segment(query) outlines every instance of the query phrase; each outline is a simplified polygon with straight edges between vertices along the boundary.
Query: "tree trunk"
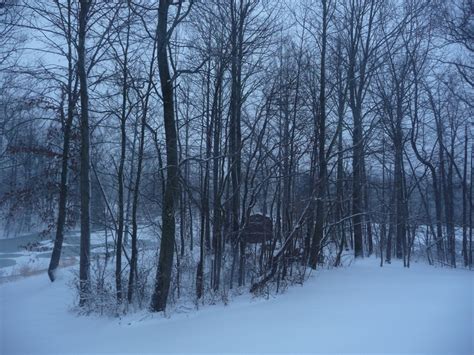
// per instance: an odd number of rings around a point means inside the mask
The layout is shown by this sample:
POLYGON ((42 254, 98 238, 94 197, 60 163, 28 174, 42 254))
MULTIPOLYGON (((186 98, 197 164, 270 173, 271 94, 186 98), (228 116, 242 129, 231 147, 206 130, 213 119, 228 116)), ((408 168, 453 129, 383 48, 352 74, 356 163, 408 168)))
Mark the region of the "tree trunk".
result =
POLYGON ((326 52, 328 16, 327 0, 322 0, 323 13, 322 24, 321 64, 320 73, 319 113, 319 120, 318 125, 319 129, 318 140, 319 145, 318 150, 319 158, 318 156, 319 168, 318 181, 316 189, 316 218, 313 237, 311 246, 309 262, 312 269, 316 268, 324 235, 325 215, 325 200, 327 172, 326 151, 325 147, 326 143, 326 71, 326 52))
POLYGON ((365 160, 363 157, 363 166, 362 170, 363 176, 363 180, 364 202, 364 207, 366 212, 365 217, 366 230, 367 238, 368 256, 370 257, 373 252, 373 238, 371 218, 370 210, 369 189, 367 174, 365 160))
MULTIPOLYGON (((124 56, 122 72, 123 77, 122 94, 122 102, 120 122, 121 138, 121 144, 120 159, 117 177, 118 181, 118 223, 116 243, 116 267, 115 271, 116 293, 117 301, 121 303, 122 297, 122 283, 121 279, 122 265, 122 246, 125 220, 124 201, 124 167, 126 155, 126 124, 127 112, 126 112, 128 92, 128 84, 127 80, 128 74, 128 58, 129 36, 129 23, 127 27, 126 43, 124 52, 124 56)), ((129 10, 128 20, 130 20, 130 8, 129 10)))
POLYGON ((79 273, 80 283, 80 306, 84 306, 88 299, 90 291, 90 196, 91 192, 90 187, 90 142, 89 119, 89 103, 87 77, 86 62, 86 49, 85 45, 86 39, 87 24, 90 1, 86 0, 80 0, 78 38, 78 45, 77 49, 78 55, 77 67, 80 85, 81 119, 80 125, 81 137, 80 157, 81 161, 80 170, 80 192, 81 196, 80 217, 81 230, 80 235, 80 269, 79 273))
POLYGON ((158 65, 160 80, 161 91, 163 100, 163 116, 165 129, 166 155, 166 171, 167 175, 164 196, 162 216, 162 234, 159 257, 159 262, 156 275, 154 292, 152 296, 151 306, 151 310, 155 312, 164 311, 166 307, 171 280, 174 253, 175 233, 175 206, 174 200, 175 196, 178 191, 178 184, 177 137, 174 110, 174 90, 173 83, 171 79, 168 57, 168 34, 167 25, 170 2, 166 0, 160 0, 159 7, 159 13, 157 33, 158 65))
POLYGON ((67 19, 68 55, 68 72, 67 95, 68 106, 67 119, 64 121, 64 116, 63 105, 61 105, 61 116, 63 120, 64 133, 62 159, 59 202, 58 207, 58 214, 56 236, 50 262, 48 270, 48 275, 52 283, 55 279, 55 271, 59 264, 64 236, 64 230, 67 214, 67 203, 68 187, 67 183, 68 177, 68 164, 69 156, 70 136, 73 119, 76 100, 76 90, 73 94, 74 68, 72 54, 73 49, 71 39, 72 26, 71 21, 71 0, 68 0, 67 6, 67 19))
POLYGON ((145 130, 146 125, 149 90, 146 95, 141 121, 140 132, 140 140, 139 144, 137 168, 136 178, 134 186, 132 206, 132 226, 131 245, 130 268, 127 299, 130 304, 133 299, 133 295, 135 291, 135 288, 137 273, 138 245, 137 247, 138 231, 138 223, 137 218, 138 208, 139 192, 142 170, 144 150, 145 130))
POLYGON ((397 117, 396 130, 394 133, 395 161, 394 168, 394 177, 395 199, 395 205, 396 237, 396 248, 395 246, 396 257, 399 259, 403 258, 404 254, 403 249, 403 242, 406 235, 406 227, 404 217, 404 205, 405 199, 404 195, 403 182, 404 177, 403 166, 403 154, 401 124, 397 117))
POLYGON ((363 247, 362 216, 363 210, 362 205, 363 203, 361 190, 362 186, 362 178, 361 174, 363 150, 362 133, 361 113, 356 109, 353 114, 354 120, 353 143, 353 169, 352 200, 352 204, 354 243, 354 254, 356 258, 364 256, 363 247))
POLYGON ((245 266, 245 240, 240 240, 239 236, 240 220, 239 212, 240 208, 241 165, 241 102, 242 88, 241 77, 243 34, 244 24, 243 1, 241 1, 238 9, 236 4, 233 0, 230 5, 231 27, 230 42, 231 50, 231 85, 229 135, 229 167, 231 178, 231 184, 232 188, 231 195, 231 220, 232 242, 234 246, 234 259, 239 255, 239 264, 238 283, 240 287, 244 282, 245 266))
POLYGON ((468 126, 466 123, 465 127, 465 131, 464 154, 463 177, 462 185, 463 201, 462 226, 462 250, 464 265, 466 267, 468 267, 469 263, 467 236, 467 232, 468 226, 467 227, 468 199, 468 188, 467 177, 468 143, 469 139, 468 134, 468 126))
POLYGON ((221 129, 221 105, 219 104, 221 101, 221 93, 222 75, 217 75, 212 107, 213 133, 213 214, 213 225, 214 263, 213 289, 218 290, 220 286, 220 279, 222 260, 223 241, 222 235, 221 216, 222 212, 221 201, 221 184, 219 170, 220 163, 219 162, 221 129))
POLYGON ((453 182, 454 164, 453 160, 454 154, 454 138, 452 138, 451 145, 449 162, 448 164, 446 177, 445 200, 446 226, 448 239, 450 263, 452 267, 456 267, 455 236, 454 213, 454 189, 453 182))
POLYGON ((59 194, 58 213, 56 235, 54 245, 48 270, 48 275, 52 283, 55 279, 55 271, 59 264, 64 237, 64 230, 66 221, 67 213, 68 177, 69 148, 70 144, 70 137, 74 114, 74 109, 76 105, 76 92, 73 93, 74 69, 72 54, 71 31, 71 5, 70 0, 68 2, 68 20, 67 24, 68 46, 68 72, 67 95, 67 118, 64 117, 64 108, 62 103, 60 108, 64 131, 61 171, 60 190, 59 194))

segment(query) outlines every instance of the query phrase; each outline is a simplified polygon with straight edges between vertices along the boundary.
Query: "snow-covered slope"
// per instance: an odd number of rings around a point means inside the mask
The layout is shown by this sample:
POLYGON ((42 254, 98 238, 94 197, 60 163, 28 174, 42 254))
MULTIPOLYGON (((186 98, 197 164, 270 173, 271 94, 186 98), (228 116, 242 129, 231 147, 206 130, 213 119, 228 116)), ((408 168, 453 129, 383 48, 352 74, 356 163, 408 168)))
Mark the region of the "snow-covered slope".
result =
POLYGON ((243 296, 232 302, 230 306, 213 306, 183 314, 175 314, 170 319, 144 312, 118 319, 77 316, 69 310, 73 300, 73 292, 66 286, 70 275, 66 270, 57 282, 50 284, 46 275, 33 276, 18 281, 0 285, 1 322, 0 327, 0 350, 1 354, 28 353, 64 353, 215 352, 315 352, 332 353, 336 352, 417 353, 473 353, 474 320, 473 316, 474 300, 473 287, 474 273, 464 270, 439 269, 416 263, 409 270, 396 263, 380 269, 374 259, 358 262, 348 268, 319 271, 302 287, 292 287, 284 294, 269 300, 255 299, 243 296))

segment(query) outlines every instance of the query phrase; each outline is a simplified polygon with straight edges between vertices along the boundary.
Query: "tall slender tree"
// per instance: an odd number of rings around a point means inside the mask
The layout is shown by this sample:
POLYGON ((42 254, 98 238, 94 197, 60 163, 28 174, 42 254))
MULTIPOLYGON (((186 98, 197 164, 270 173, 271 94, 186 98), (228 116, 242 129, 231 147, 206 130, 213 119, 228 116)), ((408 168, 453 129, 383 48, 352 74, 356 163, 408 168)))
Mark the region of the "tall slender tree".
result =
POLYGON ((169 56, 169 41, 173 30, 188 14, 193 4, 191 0, 186 10, 182 13, 184 0, 178 0, 176 14, 170 29, 168 29, 168 16, 171 3, 167 0, 160 0, 158 11, 158 20, 156 33, 157 55, 157 60, 163 104, 163 120, 165 129, 166 151, 166 181, 162 213, 162 232, 159 256, 159 261, 157 270, 154 290, 151 303, 151 310, 157 312, 165 310, 167 302, 171 279, 172 271, 175 242, 175 197, 178 191, 178 157, 177 138, 174 105, 174 86, 170 71, 168 56, 169 56))
POLYGON ((78 56, 77 67, 80 86, 80 122, 81 140, 80 157, 81 161, 80 168, 80 192, 81 196, 80 221, 81 228, 80 237, 80 270, 79 274, 80 280, 80 305, 83 306, 87 303, 90 291, 90 198, 91 194, 90 177, 90 139, 89 116, 89 99, 86 60, 86 40, 89 10, 92 4, 92 0, 80 0, 79 7, 78 30, 78 44, 77 48, 78 56))

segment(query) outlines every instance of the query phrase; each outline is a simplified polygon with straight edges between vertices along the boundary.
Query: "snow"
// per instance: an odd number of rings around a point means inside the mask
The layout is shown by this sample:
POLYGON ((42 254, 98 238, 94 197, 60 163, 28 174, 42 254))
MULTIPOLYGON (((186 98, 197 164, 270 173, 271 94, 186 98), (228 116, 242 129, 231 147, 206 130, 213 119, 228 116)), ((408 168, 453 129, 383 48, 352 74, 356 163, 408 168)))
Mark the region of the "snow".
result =
POLYGON ((431 267, 424 264, 415 264, 408 270, 397 263, 379 268, 374 258, 357 262, 344 269, 319 270, 301 287, 291 287, 286 293, 265 299, 240 296, 228 305, 210 306, 180 314, 172 314, 168 319, 161 314, 137 313, 121 318, 100 318, 96 316, 78 316, 70 310, 75 298, 73 292, 67 285, 72 275, 72 269, 63 269, 55 283, 50 283, 45 275, 38 275, 0 285, 1 322, 0 327, 0 354, 59 353, 192 352, 216 353, 229 352, 315 352, 336 353, 341 352, 448 353, 473 354, 474 321, 473 272, 431 267))
MULTIPOLYGON (((32 274, 44 271, 48 268, 54 243, 52 238, 43 240, 39 233, 31 233, 22 236, 18 236, 14 238, 0 238, 0 284, 4 278, 6 279, 13 278, 27 274, 32 274), (25 248, 30 244, 31 248, 25 248)), ((73 264, 77 263, 80 244, 80 235, 79 231, 68 231, 64 237, 63 247, 60 262, 60 266, 73 264)), ((105 245, 106 239, 110 250, 113 249, 113 241, 110 231, 108 234, 107 239, 104 231, 100 230, 91 233, 91 250, 93 254, 105 254, 106 249, 105 245)), ((140 241, 152 241, 156 239, 148 227, 140 227, 140 241)), ((154 246, 152 251, 156 251, 156 246, 154 246)))

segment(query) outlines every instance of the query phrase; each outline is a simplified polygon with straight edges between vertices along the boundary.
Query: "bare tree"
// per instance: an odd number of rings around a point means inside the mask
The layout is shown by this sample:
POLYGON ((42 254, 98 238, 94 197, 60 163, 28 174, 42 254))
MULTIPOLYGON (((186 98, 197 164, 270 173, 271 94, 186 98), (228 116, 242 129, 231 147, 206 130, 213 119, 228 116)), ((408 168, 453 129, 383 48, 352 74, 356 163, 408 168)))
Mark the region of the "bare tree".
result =
POLYGON ((187 15, 191 9, 193 2, 192 0, 182 14, 183 1, 178 2, 175 17, 170 28, 168 30, 168 16, 170 4, 167 0, 160 0, 158 11, 158 21, 156 33, 157 57, 160 80, 161 92, 163 100, 163 117, 165 129, 166 143, 166 172, 167 172, 162 215, 162 233, 158 268, 157 269, 155 286, 151 304, 151 309, 156 312, 164 311, 166 307, 171 279, 173 261, 175 238, 175 219, 174 212, 175 206, 174 201, 178 188, 178 179, 177 139, 174 106, 174 89, 168 59, 168 45, 170 37, 174 29, 187 15))
POLYGON ((91 192, 90 183, 90 140, 89 117, 89 106, 88 85, 86 63, 86 45, 87 27, 89 11, 91 4, 89 0, 80 0, 78 23, 78 43, 77 50, 78 54, 77 67, 80 86, 80 105, 81 149, 80 153, 81 159, 80 182, 81 204, 81 233, 80 256, 80 305, 84 306, 88 299, 90 291, 90 196, 91 192))

